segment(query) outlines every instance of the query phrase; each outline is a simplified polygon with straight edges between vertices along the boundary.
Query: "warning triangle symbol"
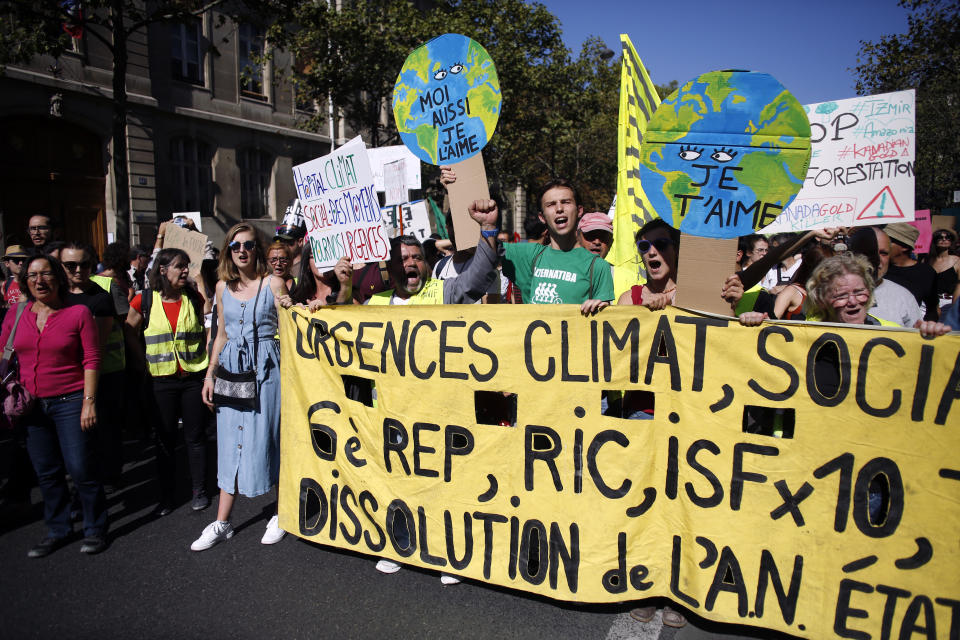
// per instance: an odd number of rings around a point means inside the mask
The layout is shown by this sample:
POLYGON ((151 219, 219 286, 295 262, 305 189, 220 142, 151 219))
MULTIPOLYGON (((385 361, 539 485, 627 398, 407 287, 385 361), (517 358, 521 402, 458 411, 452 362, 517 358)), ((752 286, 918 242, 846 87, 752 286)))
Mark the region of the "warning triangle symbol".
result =
POLYGON ((905 216, 895 198, 889 186, 886 186, 872 199, 856 217, 857 220, 879 220, 894 219, 898 218, 903 219, 905 216))

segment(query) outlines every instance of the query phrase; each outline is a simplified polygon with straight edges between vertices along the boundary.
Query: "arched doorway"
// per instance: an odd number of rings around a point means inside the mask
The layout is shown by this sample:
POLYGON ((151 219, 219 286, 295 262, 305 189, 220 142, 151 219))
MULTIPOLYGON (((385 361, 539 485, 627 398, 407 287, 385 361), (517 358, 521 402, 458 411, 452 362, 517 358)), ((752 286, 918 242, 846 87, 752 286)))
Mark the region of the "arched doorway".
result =
POLYGON ((29 246, 26 228, 30 215, 47 212, 52 218, 55 239, 80 241, 91 244, 101 256, 106 243, 105 198, 105 174, 103 144, 99 136, 74 124, 53 117, 16 116, 0 119, 0 208, 4 219, 5 245, 17 243, 29 246))

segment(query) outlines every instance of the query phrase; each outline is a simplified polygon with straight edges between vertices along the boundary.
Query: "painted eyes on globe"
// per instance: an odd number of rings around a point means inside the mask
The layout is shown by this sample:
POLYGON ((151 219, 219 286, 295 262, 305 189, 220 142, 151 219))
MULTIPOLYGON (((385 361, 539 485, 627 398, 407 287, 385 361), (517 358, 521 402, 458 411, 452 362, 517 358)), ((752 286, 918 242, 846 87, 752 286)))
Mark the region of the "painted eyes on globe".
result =
POLYGON ((463 64, 458 62, 451 66, 449 70, 451 74, 458 74, 462 71, 464 67, 463 64))
POLYGON ((703 148, 698 149, 690 145, 681 146, 679 154, 678 154, 681 159, 688 161, 693 161, 699 159, 703 151, 703 148))
POLYGON ((447 71, 446 70, 441 68, 434 73, 434 79, 437 80, 441 80, 446 77, 447 73, 447 71))
POLYGON ((713 154, 710 156, 714 161, 719 162, 727 162, 733 159, 738 153, 730 149, 726 149, 721 147, 720 149, 715 149, 713 154))

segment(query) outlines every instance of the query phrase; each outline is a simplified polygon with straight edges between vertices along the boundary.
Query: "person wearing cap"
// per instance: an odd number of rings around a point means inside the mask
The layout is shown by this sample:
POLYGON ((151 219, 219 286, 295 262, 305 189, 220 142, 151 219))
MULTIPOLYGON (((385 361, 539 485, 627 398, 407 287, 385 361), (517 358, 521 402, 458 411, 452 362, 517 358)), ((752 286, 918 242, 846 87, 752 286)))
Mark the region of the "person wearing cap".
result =
POLYGON ((581 217, 577 227, 578 231, 577 235, 578 245, 600 257, 605 259, 610 250, 613 240, 613 227, 610 218, 602 212, 592 212, 585 214, 581 217))
POLYGON ((9 275, 2 286, 3 306, 9 307, 27 299, 21 291, 18 282, 18 278, 25 262, 28 256, 27 252, 19 245, 10 245, 5 252, 3 256, 3 261, 9 275))
POLYGON ((906 288, 924 308, 924 319, 936 321, 939 316, 939 299, 936 286, 937 273, 928 264, 919 262, 911 256, 920 231, 906 222, 887 224, 882 230, 890 240, 889 255, 889 263, 885 278, 906 288))

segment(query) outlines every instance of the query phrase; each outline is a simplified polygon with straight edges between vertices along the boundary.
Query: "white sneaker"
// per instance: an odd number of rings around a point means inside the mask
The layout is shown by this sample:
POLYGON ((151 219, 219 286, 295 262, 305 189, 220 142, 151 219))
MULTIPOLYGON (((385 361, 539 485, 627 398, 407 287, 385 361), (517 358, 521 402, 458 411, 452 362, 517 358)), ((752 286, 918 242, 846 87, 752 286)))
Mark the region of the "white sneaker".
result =
POLYGON ((276 513, 269 521, 266 526, 266 530, 261 540, 261 544, 270 545, 275 544, 282 540, 286 533, 283 529, 280 528, 278 523, 279 519, 276 513))
POLYGON ((382 573, 387 574, 392 574, 397 572, 401 569, 401 565, 392 561, 385 559, 380 559, 377 563, 375 568, 382 573))
POLYGON ((216 544, 233 536, 234 532, 233 528, 230 522, 215 521, 205 527, 200 537, 191 544, 191 550, 196 551, 202 551, 208 549, 216 544))
POLYGON ((446 574, 441 574, 440 582, 444 585, 455 585, 460 583, 462 581, 457 577, 452 575, 446 574))

